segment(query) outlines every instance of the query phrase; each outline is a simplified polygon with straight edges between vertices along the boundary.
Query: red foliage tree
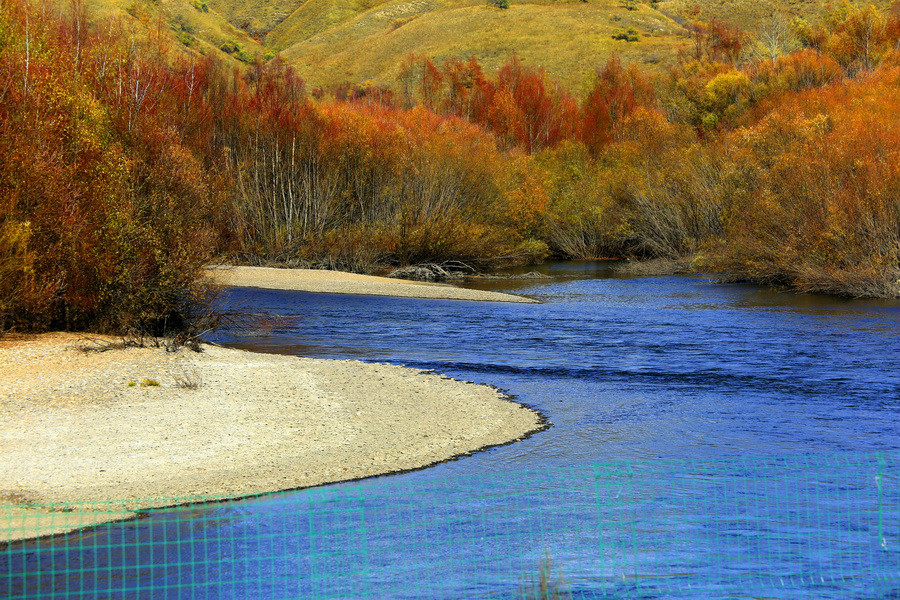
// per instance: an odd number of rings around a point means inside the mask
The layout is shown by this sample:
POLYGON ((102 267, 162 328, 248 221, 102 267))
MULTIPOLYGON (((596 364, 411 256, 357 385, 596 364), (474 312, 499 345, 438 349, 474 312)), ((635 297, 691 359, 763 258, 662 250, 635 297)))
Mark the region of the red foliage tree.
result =
POLYGON ((618 56, 614 55, 609 60, 603 70, 597 73, 593 88, 582 104, 578 137, 592 153, 597 154, 605 147, 614 141, 621 140, 626 120, 638 107, 648 107, 654 103, 655 95, 652 88, 644 79, 636 67, 624 68, 618 56))

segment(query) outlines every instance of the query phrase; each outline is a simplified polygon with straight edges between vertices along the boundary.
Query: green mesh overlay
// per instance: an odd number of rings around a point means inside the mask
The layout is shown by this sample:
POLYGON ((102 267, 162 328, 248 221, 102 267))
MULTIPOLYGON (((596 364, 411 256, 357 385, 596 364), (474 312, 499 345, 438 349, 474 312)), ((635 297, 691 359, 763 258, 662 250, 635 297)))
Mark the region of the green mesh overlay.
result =
POLYGON ((317 598, 522 598, 755 598, 900 599, 900 454, 774 458, 623 462, 528 472, 463 474, 446 468, 237 501, 204 497, 70 504, 28 504, 26 496, 4 498, 0 518, 0 598, 231 598, 236 599, 317 598), (160 507, 135 511, 135 506, 152 505, 160 507))

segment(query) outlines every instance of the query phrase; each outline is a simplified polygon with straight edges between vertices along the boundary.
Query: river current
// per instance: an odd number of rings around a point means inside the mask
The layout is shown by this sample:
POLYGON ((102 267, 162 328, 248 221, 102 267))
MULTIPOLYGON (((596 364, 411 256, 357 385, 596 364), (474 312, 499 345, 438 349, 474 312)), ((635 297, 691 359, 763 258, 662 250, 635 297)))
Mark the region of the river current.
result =
POLYGON ((221 340, 240 348, 326 358, 347 358, 403 364, 510 390, 520 401, 545 413, 555 427, 525 442, 484 454, 445 468, 472 471, 560 466, 600 460, 715 457, 739 455, 890 450, 900 449, 900 303, 893 301, 848 301, 818 296, 783 294, 747 285, 721 285, 700 277, 613 278, 603 263, 563 263, 544 268, 549 274, 593 278, 533 283, 508 282, 500 289, 537 298, 542 304, 498 304, 310 294, 234 289, 230 301, 236 306, 292 318, 292 326, 261 337, 221 336, 221 340))
POLYGON ((719 598, 744 597, 893 598, 900 585, 900 527, 897 468, 900 439, 900 302, 785 294, 749 285, 717 284, 702 276, 631 278, 615 276, 607 263, 579 262, 541 266, 553 279, 481 282, 481 288, 528 295, 541 304, 459 302, 237 289, 228 291, 230 307, 284 317, 273 330, 219 333, 216 342, 257 351, 402 364, 500 388, 544 414, 553 427, 523 441, 409 473, 185 511, 164 511, 127 525, 106 527, 78 538, 83 562, 99 561, 133 592, 114 593, 64 577, 53 586, 64 597, 267 598, 520 598, 523 579, 547 554, 575 598, 719 598), (96 549, 176 539, 180 542, 151 555, 122 551, 98 560, 96 549), (180 557, 179 568, 153 567, 174 553, 180 557), (92 534, 95 551, 86 559, 83 548, 92 534), (157 594, 144 594, 148 580, 157 594))

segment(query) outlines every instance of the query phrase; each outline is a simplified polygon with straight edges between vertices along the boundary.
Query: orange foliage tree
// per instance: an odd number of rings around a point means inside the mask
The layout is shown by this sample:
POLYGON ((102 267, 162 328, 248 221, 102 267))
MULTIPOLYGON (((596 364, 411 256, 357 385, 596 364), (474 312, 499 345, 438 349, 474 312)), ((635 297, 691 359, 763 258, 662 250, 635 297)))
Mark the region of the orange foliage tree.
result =
POLYGON ((797 289, 860 296, 891 296, 900 293, 900 176, 900 126, 892 116, 897 114, 896 86, 900 83, 900 69, 887 67, 864 81, 784 98, 757 126, 735 133, 736 159, 750 168, 745 194, 736 195, 728 211, 726 239, 715 248, 716 264, 723 270, 756 282, 785 284, 797 289))
POLYGON ((54 22, 25 4, 9 0, 0 12, 0 71, 5 84, 0 84, 0 240, 4 255, 0 265, 0 327, 65 327, 119 331, 137 329, 158 333, 184 326, 203 291, 197 284, 199 273, 215 247, 220 186, 193 145, 204 143, 195 126, 206 117, 198 90, 191 88, 190 80, 203 74, 186 64, 163 66, 152 47, 134 53, 114 35, 92 36, 77 5, 73 18, 54 22))

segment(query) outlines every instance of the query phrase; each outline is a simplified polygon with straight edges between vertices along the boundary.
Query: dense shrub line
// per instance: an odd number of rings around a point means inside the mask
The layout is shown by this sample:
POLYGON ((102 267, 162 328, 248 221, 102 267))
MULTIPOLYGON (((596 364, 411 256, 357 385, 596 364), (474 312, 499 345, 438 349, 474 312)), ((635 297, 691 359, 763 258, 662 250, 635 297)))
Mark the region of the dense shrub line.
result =
POLYGON ((14 327, 162 331, 184 327, 210 292, 202 285, 202 268, 216 256, 231 255, 250 261, 306 262, 363 271, 382 265, 457 259, 475 262, 536 259, 550 252, 569 257, 632 256, 688 260, 739 279, 846 295, 897 296, 900 276, 900 106, 895 92, 900 82, 900 13, 841 5, 820 24, 797 22, 768 46, 723 23, 690 24, 691 45, 668 76, 652 82, 637 70, 610 59, 581 101, 540 71, 512 59, 491 79, 476 61, 407 59, 395 89, 343 86, 330 97, 319 89, 308 95, 303 83, 278 59, 241 71, 175 50, 162 33, 137 40, 110 23, 89 29, 82 14, 49 15, 18 0, 0 0, 0 331, 14 327))
POLYGON ((820 24, 774 16, 755 37, 721 22, 687 24, 691 42, 669 74, 650 84, 635 67, 624 68, 615 57, 599 70, 589 93, 578 103, 541 71, 510 61, 493 81, 485 77, 476 61, 409 62, 402 74, 399 98, 384 90, 358 89, 344 96, 357 103, 420 104, 442 114, 461 116, 494 133, 503 144, 532 153, 532 167, 549 199, 542 238, 555 253, 573 257, 630 256, 694 261, 696 268, 719 270, 728 278, 850 296, 900 296, 900 160, 900 105, 896 92, 900 68, 900 2, 887 12, 846 2, 828 12, 820 24))
POLYGON ((236 255, 247 260, 303 261, 362 270, 381 264, 460 258, 474 262, 541 255, 546 246, 528 239, 544 208, 541 193, 531 194, 532 179, 523 153, 501 151, 492 135, 463 120, 439 116, 423 108, 408 110, 312 101, 295 75, 277 60, 241 73, 214 61, 179 54, 164 36, 138 39, 117 31, 114 23, 89 31, 80 15, 47 15, 19 0, 3 0, 0 15, 0 331, 14 327, 163 332, 182 328, 208 293, 201 280, 203 267, 216 256, 236 255))
POLYGON ((216 249, 225 188, 214 170, 208 168, 199 149, 204 140, 191 128, 189 110, 178 93, 160 93, 170 88, 181 89, 190 67, 160 68, 166 58, 150 47, 136 52, 102 34, 87 34, 75 15, 70 22, 54 19, 27 6, 4 0, 0 18, 0 285, 0 329, 10 327, 121 330, 137 326, 155 330, 179 328, 196 300, 206 293, 198 284, 200 271, 216 249))

